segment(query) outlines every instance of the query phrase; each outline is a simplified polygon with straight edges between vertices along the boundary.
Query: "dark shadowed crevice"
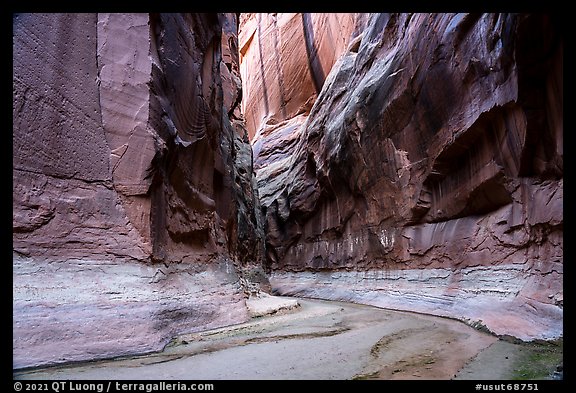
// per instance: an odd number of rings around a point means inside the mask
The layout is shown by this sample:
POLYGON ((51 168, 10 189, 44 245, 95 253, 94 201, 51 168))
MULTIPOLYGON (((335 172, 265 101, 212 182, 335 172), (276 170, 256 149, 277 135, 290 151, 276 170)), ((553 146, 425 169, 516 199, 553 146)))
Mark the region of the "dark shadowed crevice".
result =
POLYGON ((522 157, 520 176, 541 176, 542 178, 559 179, 563 177, 563 155, 558 153, 562 133, 558 132, 561 128, 554 125, 561 124, 562 117, 558 109, 551 108, 562 108, 562 91, 557 87, 562 85, 557 82, 562 79, 562 36, 556 19, 549 15, 538 16, 532 14, 519 18, 516 28, 515 58, 517 63, 518 77, 518 101, 523 106, 527 121, 525 153, 522 157))
POLYGON ((262 50, 262 45, 261 22, 261 16, 262 15, 258 14, 257 27, 258 43, 259 55, 260 73, 261 77, 264 99, 265 111, 267 115, 269 112, 269 99, 266 84, 263 55, 262 50))
POLYGON ((278 29, 277 20, 275 15, 273 15, 272 20, 273 24, 272 33, 274 44, 275 61, 274 62, 275 67, 277 76, 281 102, 280 107, 282 119, 285 119, 287 115, 286 112, 286 98, 284 77, 282 69, 279 43, 278 34, 278 29))
POLYGON ((319 58, 317 49, 314 44, 315 39, 310 13, 302 13, 302 22, 304 34, 306 50, 308 59, 308 62, 314 85, 317 93, 321 91, 325 78, 324 72, 319 58))

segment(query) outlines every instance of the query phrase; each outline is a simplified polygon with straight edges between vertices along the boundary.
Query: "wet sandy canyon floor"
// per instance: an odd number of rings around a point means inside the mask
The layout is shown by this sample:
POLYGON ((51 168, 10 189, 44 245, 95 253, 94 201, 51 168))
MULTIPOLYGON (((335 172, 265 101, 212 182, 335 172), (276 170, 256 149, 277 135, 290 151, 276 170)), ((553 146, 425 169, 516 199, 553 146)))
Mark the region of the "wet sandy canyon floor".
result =
POLYGON ((369 306, 321 300, 299 299, 300 307, 285 313, 255 318, 243 324, 176 337, 162 352, 132 357, 14 372, 14 379, 99 379, 164 380, 297 379, 476 379, 546 379, 562 361, 562 344, 519 344, 503 341, 458 321, 425 315, 381 309, 369 306))

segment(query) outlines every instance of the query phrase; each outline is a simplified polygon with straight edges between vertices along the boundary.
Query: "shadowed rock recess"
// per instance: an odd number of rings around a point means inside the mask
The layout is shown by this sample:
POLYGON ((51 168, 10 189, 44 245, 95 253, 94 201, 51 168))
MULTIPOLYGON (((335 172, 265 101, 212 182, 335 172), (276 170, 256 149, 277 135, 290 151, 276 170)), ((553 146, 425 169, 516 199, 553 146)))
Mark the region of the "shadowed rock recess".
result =
POLYGON ((457 318, 494 333, 529 340, 562 337, 563 306, 563 41, 558 20, 541 14, 14 14, 13 26, 13 369, 158 351, 177 334, 192 333, 247 321, 251 316, 245 302, 260 289, 280 294, 348 301, 457 318))
POLYGON ((524 340, 556 338, 562 335, 563 301, 563 41, 558 21, 547 15, 465 14, 254 14, 241 16, 240 37, 241 72, 246 100, 243 104, 254 150, 254 164, 266 229, 266 253, 272 287, 279 294, 342 300, 453 317, 502 335, 510 335, 524 340))

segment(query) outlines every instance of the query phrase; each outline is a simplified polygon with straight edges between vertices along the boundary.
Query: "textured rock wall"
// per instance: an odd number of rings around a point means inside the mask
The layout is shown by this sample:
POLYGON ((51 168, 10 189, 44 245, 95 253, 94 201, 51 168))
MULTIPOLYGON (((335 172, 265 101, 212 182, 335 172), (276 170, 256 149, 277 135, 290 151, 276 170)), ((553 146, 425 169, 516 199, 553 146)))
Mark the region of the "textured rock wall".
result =
POLYGON ((243 93, 243 111, 250 137, 253 138, 255 133, 271 128, 286 120, 292 119, 303 113, 308 113, 324 82, 333 64, 346 47, 353 34, 358 18, 357 14, 309 14, 291 13, 251 14, 241 14, 240 21, 242 27, 239 34, 240 48, 240 70, 242 75, 243 93))
MULTIPOLYGON (((258 100, 245 100, 245 113, 256 118, 247 122, 253 141, 258 184, 267 230, 267 259, 273 272, 272 283, 278 292, 367 302, 381 306, 437 313, 484 324, 495 332, 529 339, 557 337, 562 334, 563 278, 563 216, 562 83, 563 39, 556 20, 547 15, 468 14, 371 14, 350 16, 351 23, 340 22, 348 37, 343 45, 325 61, 310 61, 306 77, 290 75, 284 66, 282 79, 299 81, 284 89, 283 103, 293 99, 285 92, 298 91, 294 98, 298 103, 315 102, 309 111, 292 111, 271 123, 262 113, 278 113, 277 107, 258 100), (469 270, 481 268, 485 278, 493 275, 496 284, 471 287, 461 283, 469 270), (335 274, 332 280, 311 280, 309 271, 367 272, 360 278, 350 273, 335 274), (324 69, 326 77, 317 98, 313 77, 317 64, 334 64, 324 69), (427 274, 434 269, 442 270, 442 280, 426 280, 427 274), (512 312, 519 317, 509 323, 503 322, 512 312), (370 271, 380 278, 372 281, 370 271)), ((311 43, 296 34, 278 36, 279 53, 257 49, 265 45, 248 33, 263 16, 254 16, 240 28, 240 53, 254 51, 259 55, 243 56, 241 68, 263 82, 264 87, 250 85, 250 77, 243 75, 247 97, 272 89, 277 80, 265 76, 278 60, 311 43)), ((307 19, 302 15, 275 16, 277 20, 307 19)), ((323 44, 312 39, 312 48, 323 44)))
POLYGON ((240 89, 236 14, 127 14, 20 14, 13 17, 13 48, 14 70, 13 95, 13 188, 14 368, 158 350, 177 332, 192 331, 244 321, 248 316, 238 275, 248 274, 257 281, 263 253, 263 230, 252 168, 251 150, 239 108, 240 89))

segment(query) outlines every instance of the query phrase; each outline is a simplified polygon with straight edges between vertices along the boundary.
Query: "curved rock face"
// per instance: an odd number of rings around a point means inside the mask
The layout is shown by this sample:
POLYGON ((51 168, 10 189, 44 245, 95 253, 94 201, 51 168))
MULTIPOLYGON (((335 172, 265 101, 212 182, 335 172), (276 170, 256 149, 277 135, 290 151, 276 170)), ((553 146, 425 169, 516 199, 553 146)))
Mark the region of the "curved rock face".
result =
MULTIPOLYGON (((563 37, 550 15, 462 14, 383 14, 353 15, 335 20, 342 25, 343 44, 325 56, 321 40, 307 40, 320 34, 312 23, 311 33, 303 35, 274 33, 274 20, 307 20, 304 15, 252 16, 241 24, 240 43, 245 82, 245 109, 254 150, 259 191, 266 222, 266 249, 273 287, 280 293, 350 300, 382 306, 445 315, 484 325, 496 333, 528 339, 562 336, 563 218, 562 82, 563 37), (294 101, 310 109, 283 111, 270 97, 281 97, 280 104, 294 101), (267 76, 266 70, 273 70, 279 59, 289 59, 276 79, 267 76), (281 80, 296 82, 271 95, 281 80), (316 57, 305 57, 303 47, 312 47, 316 57), (317 83, 318 68, 327 76, 321 85, 317 83), (278 50, 261 50, 273 44, 278 50), (257 94, 262 100, 250 100, 257 94)), ((316 14, 318 22, 329 17, 316 14)))
POLYGON ((240 88, 236 14, 157 15, 139 14, 20 14, 13 17, 14 78, 13 91, 13 130, 14 368, 158 350, 177 332, 198 330, 244 321, 248 318, 238 274, 247 269, 257 273, 263 254, 263 230, 252 168, 251 149, 239 110, 240 88))

